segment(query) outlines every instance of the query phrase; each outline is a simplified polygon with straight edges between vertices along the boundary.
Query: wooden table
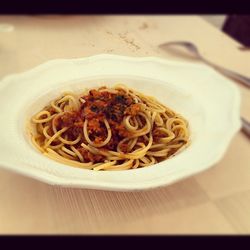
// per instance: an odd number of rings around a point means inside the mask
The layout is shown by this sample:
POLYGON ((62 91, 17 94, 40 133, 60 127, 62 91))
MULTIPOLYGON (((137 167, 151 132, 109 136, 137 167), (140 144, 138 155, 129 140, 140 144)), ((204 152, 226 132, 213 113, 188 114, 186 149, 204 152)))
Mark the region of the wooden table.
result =
MULTIPOLYGON (((0 170, 0 234, 17 234, 21 233, 34 234, 40 233, 53 234, 183 234, 219 234, 250 233, 250 141, 240 131, 234 138, 225 156, 218 164, 207 171, 167 187, 141 192, 111 192, 54 187, 4 170, 0 170)), ((133 56, 158 56, 174 60, 196 61, 189 56, 182 57, 172 52, 163 51, 157 47, 160 43, 170 40, 190 40, 197 44, 204 56, 217 63, 246 75, 250 76, 250 52, 238 50, 239 44, 197 16, 0 16, 0 77, 13 73, 22 72, 48 60, 58 58, 65 58, 84 57, 101 53, 119 54, 133 56)), ((239 86, 242 94, 242 115, 250 120, 250 90, 239 86)))

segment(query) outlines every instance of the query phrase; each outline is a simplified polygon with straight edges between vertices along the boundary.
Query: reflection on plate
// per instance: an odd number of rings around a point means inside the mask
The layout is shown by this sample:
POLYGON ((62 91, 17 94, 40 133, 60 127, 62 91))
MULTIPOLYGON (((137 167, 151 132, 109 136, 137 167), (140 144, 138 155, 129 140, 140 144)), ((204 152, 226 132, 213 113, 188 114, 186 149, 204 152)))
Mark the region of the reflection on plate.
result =
POLYGON ((151 57, 137 58, 104 54, 81 59, 57 60, 50 61, 24 73, 6 77, 0 83, 1 130, 0 137, 0 148, 1 152, 0 165, 2 167, 54 185, 109 190, 122 190, 127 191, 147 189, 170 184, 179 180, 200 172, 212 166, 222 158, 232 138, 240 128, 240 96, 237 87, 229 80, 225 78, 207 66, 187 63, 171 62, 163 59, 151 57), (184 151, 172 158, 149 167, 122 171, 90 171, 86 169, 72 168, 45 157, 36 150, 31 143, 27 127, 27 121, 30 117, 43 108, 46 103, 55 98, 63 91, 79 91, 83 89, 106 85, 112 86, 117 83, 126 83, 127 86, 151 96, 155 96, 160 102, 181 114, 189 121, 191 139, 191 144, 184 151))

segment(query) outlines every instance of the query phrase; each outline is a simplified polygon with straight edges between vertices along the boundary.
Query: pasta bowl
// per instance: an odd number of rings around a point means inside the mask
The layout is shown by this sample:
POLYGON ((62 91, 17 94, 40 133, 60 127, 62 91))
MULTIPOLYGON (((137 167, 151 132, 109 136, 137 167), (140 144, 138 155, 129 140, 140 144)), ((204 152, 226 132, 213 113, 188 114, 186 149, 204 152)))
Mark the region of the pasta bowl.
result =
POLYGON ((22 174, 49 184, 70 187, 122 191, 131 191, 149 189, 170 184, 198 173, 214 166, 224 155, 233 137, 241 127, 240 116, 240 95, 236 85, 231 81, 220 75, 213 69, 205 65, 175 62, 155 57, 132 57, 102 54, 85 58, 52 60, 21 74, 15 74, 5 77, 0 83, 0 108, 1 112, 0 135, 0 167, 22 174), (106 85, 111 86, 117 83, 122 83, 147 95, 154 96, 162 103, 184 116, 189 121, 190 133, 190 142, 188 146, 173 157, 151 166, 135 169, 116 171, 96 171, 72 167, 49 159, 35 149, 31 142, 29 131, 27 123, 33 115, 44 107, 46 103, 55 98, 63 91, 79 91, 89 88, 106 85))

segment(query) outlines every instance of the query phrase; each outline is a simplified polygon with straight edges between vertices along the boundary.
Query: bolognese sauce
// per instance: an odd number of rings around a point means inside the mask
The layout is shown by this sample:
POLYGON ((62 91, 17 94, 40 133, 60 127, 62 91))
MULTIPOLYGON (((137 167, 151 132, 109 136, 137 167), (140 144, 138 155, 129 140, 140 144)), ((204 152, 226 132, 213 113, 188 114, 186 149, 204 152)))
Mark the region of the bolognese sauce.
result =
MULTIPOLYGON (((83 133, 83 128, 84 120, 88 118, 88 128, 89 138, 95 143, 100 143, 104 141, 107 136, 107 131, 104 124, 104 119, 107 119, 111 129, 112 136, 109 142, 101 149, 116 150, 118 143, 125 138, 131 136, 131 132, 127 130, 123 123, 124 114, 134 116, 140 112, 140 106, 134 102, 134 100, 123 91, 119 91, 116 93, 106 92, 104 87, 98 90, 91 90, 88 95, 81 96, 81 99, 84 100, 80 107, 80 110, 66 112, 55 120, 55 125, 58 131, 64 127, 68 127, 68 129, 65 133, 65 136, 72 140, 76 139, 79 133, 83 133)), ((93 154, 89 152, 81 147, 82 142, 87 143, 83 135, 78 143, 77 142, 76 148, 82 155, 87 160, 95 162, 100 162, 104 160, 103 156, 93 154)), ((122 144, 122 151, 126 152, 127 144, 122 144)))

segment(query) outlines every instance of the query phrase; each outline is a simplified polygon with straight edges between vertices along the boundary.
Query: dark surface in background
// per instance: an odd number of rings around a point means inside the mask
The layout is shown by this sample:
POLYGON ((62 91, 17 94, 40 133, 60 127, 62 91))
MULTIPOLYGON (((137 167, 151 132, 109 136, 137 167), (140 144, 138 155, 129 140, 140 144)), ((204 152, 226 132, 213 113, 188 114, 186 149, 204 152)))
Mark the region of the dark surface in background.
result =
POLYGON ((250 11, 249 0, 227 0, 226 3, 215 0, 34 0, 1 0, 0 14, 25 14, 23 15, 32 14, 199 14, 223 14, 228 16, 223 28, 223 31, 237 40, 246 46, 250 46, 250 15, 229 15, 233 12, 235 14, 240 13, 242 14, 250 11))
POLYGON ((225 22, 222 30, 233 38, 241 43, 246 46, 250 46, 250 15, 229 15, 225 22))
POLYGON ((0 236, 1 247, 4 244, 9 247, 6 249, 53 249, 76 249, 79 245, 79 249, 111 249, 109 250, 117 249, 130 249, 157 249, 155 248, 164 249, 190 249, 194 250, 217 249, 238 249, 242 250, 249 249, 250 240, 250 236, 244 235, 125 235, 92 235, 88 236, 84 235, 33 235, 15 236, 0 236))
POLYGON ((249 0, 227 0, 225 4, 224 1, 212 0, 1 0, 0 14, 216 14, 245 13, 250 10, 247 6, 249 5, 249 0))

